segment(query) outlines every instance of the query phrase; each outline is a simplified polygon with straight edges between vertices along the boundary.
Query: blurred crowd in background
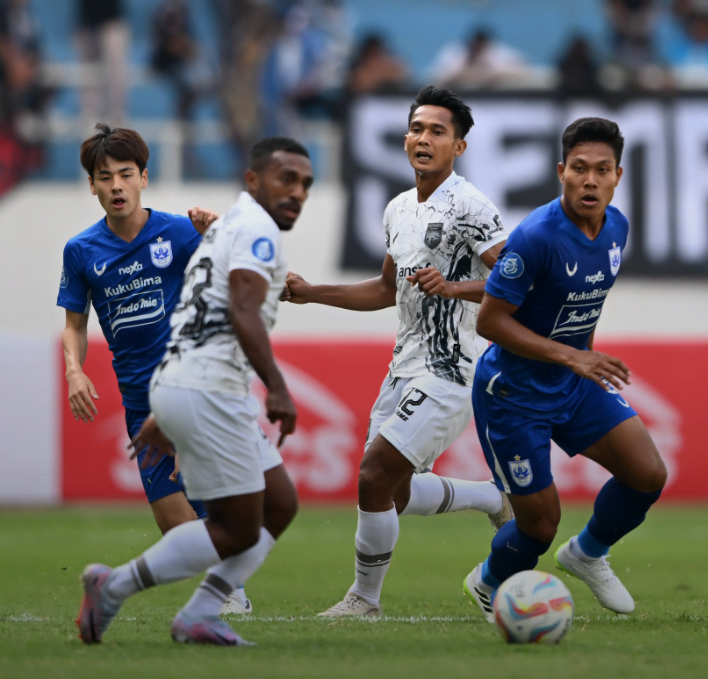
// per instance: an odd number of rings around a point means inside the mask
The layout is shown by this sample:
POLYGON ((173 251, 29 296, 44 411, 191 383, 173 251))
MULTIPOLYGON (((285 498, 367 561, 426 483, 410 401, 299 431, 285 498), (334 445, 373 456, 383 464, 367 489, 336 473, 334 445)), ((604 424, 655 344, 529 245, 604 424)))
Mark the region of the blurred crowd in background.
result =
POLYGON ((99 120, 117 125, 152 120, 156 135, 178 134, 180 178, 226 179, 240 172, 247 149, 263 134, 300 134, 309 124, 335 130, 345 116, 352 97, 370 93, 413 92, 424 83, 438 83, 460 92, 538 90, 579 97, 640 93, 663 95, 686 89, 708 89, 708 0, 538 0, 530 4, 558 14, 557 25, 523 25, 529 19, 508 0, 369 1, 361 0, 0 0, 0 193, 26 175, 56 179, 77 177, 76 144, 99 120), (554 46, 552 55, 543 46, 550 41, 554 46))

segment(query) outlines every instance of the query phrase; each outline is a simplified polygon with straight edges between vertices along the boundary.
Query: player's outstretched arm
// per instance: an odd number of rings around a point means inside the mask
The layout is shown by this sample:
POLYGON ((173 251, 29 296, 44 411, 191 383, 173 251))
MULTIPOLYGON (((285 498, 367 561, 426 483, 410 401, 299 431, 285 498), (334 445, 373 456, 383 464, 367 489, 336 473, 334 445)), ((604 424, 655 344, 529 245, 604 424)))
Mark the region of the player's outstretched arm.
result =
POLYGON ((539 335, 515 320, 512 316, 519 307, 486 293, 481 305, 476 326, 478 334, 513 353, 523 357, 544 362, 559 364, 569 368, 582 377, 592 380, 607 390, 612 386, 621 390, 624 384, 629 384, 631 375, 629 369, 621 360, 600 352, 579 350, 539 335))
POLYGON ((199 234, 203 235, 208 229, 211 224, 219 218, 218 213, 196 206, 188 210, 188 215, 195 229, 199 234))
MULTIPOLYGON (((429 297, 437 295, 446 299, 455 298, 480 304, 484 296, 485 280, 473 281, 448 281, 439 270, 433 267, 428 267, 417 270, 413 276, 407 276, 407 280, 413 285, 419 285, 419 290, 429 297)), ((480 255, 484 264, 491 270, 494 266, 501 251, 506 241, 502 241, 480 255)))
POLYGON ((269 337, 260 315, 260 308, 266 298, 268 290, 268 283, 264 277, 248 269, 238 269, 230 271, 229 280, 231 301, 229 311, 234 330, 241 346, 252 366, 265 385, 268 392, 265 403, 268 419, 272 422, 281 421, 278 446, 282 445, 285 437, 295 431, 297 415, 295 407, 287 389, 284 379, 274 360, 269 337))
POLYGON ((281 296, 282 300, 298 304, 317 303, 357 311, 373 311, 395 306, 396 300, 396 274, 395 265, 390 255, 386 255, 383 266, 381 276, 353 284, 331 285, 312 285, 297 274, 289 271, 286 283, 286 288, 281 296))
POLYGON ((85 374, 82 367, 86 357, 88 344, 87 335, 88 314, 66 310, 66 322, 62 337, 66 371, 65 375, 68 383, 68 396, 72 413, 77 421, 81 419, 85 422, 92 421, 98 412, 93 400, 99 398, 94 386, 89 378, 85 374))

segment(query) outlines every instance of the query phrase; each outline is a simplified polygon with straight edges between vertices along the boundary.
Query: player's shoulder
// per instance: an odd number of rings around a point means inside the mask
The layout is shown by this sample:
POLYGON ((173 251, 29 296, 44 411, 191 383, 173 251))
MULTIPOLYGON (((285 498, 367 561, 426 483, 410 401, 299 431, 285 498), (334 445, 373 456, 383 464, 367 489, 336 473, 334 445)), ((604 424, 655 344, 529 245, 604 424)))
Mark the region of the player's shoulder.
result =
POLYGON ((541 240, 545 242, 555 240, 555 237, 558 232, 558 226, 564 221, 564 217, 560 203, 560 199, 556 199, 535 209, 524 218, 514 230, 514 232, 524 236, 529 241, 541 240))
POLYGON ((191 236, 194 232, 194 228, 191 221, 188 216, 155 210, 151 208, 151 220, 153 223, 174 228, 179 232, 186 232, 186 234, 191 236))
POLYGON ((99 245, 104 233, 104 229, 103 225, 104 219, 102 219, 70 238, 65 245, 65 251, 78 254, 85 253, 89 247, 98 243, 99 245))
POLYGON ((460 217, 468 216, 473 219, 494 220, 500 221, 500 213, 496 205, 478 188, 473 184, 460 176, 458 181, 449 188, 450 199, 454 204, 456 213, 460 217))
POLYGON ((274 220, 262 206, 246 192, 244 191, 226 213, 223 218, 223 227, 225 234, 232 235, 255 235, 272 238, 276 240, 280 240, 280 230, 274 220))
POLYGON ((401 215, 405 213, 405 207, 413 202, 417 204, 417 188, 413 188, 399 194, 390 200, 384 212, 384 221, 391 222, 397 214, 401 215))

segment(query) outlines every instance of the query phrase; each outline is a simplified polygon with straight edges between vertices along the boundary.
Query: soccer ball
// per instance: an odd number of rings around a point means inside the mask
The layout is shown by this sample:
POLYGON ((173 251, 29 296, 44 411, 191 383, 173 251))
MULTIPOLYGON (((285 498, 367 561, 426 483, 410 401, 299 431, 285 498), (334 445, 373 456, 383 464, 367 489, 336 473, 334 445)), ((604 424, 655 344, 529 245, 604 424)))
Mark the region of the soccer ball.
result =
POLYGON ((573 599, 568 589, 557 577, 541 571, 522 571, 508 578, 496 591, 493 607, 496 624, 504 638, 510 643, 558 643, 565 635, 572 625, 574 610, 573 599))

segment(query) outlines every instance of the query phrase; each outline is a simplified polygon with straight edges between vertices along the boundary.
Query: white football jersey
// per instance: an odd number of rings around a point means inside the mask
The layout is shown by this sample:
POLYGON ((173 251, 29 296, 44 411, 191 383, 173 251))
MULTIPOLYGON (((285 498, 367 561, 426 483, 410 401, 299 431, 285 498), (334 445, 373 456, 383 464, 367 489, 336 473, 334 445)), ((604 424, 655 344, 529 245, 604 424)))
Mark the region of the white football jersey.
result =
POLYGON ((275 323, 279 298, 284 288, 287 272, 280 230, 271 217, 245 190, 226 214, 212 224, 188 263, 179 304, 171 318, 171 336, 165 357, 153 376, 153 383, 212 391, 226 391, 241 394, 247 393, 253 370, 236 336, 229 314, 230 298, 229 275, 232 270, 246 269, 256 272, 268 281, 269 287, 266 298, 259 311, 266 329, 270 331, 275 323))
POLYGON ((421 268, 436 267, 448 281, 485 280, 490 273, 480 258, 480 254, 508 237, 496 206, 471 184, 454 172, 423 204, 418 202, 416 189, 402 193, 390 202, 384 214, 384 223, 387 251, 395 263, 397 290, 396 301, 399 319, 399 327, 390 372, 393 377, 414 377, 430 372, 444 379, 471 386, 477 359, 486 348, 488 342, 476 334, 475 325, 479 307, 477 303, 436 296, 429 298, 405 279, 421 268))

